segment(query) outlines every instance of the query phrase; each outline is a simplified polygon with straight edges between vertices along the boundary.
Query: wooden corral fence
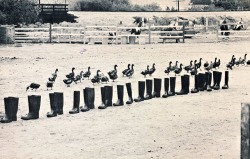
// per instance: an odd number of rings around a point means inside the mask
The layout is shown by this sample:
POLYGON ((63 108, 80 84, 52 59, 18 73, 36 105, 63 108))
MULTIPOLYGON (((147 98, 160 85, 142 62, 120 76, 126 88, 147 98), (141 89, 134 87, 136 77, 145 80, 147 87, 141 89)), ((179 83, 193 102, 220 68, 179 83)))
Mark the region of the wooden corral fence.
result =
MULTIPOLYGON (((138 27, 113 26, 96 26, 74 27, 57 27, 39 28, 15 28, 15 42, 19 43, 30 42, 39 42, 70 43, 96 44, 143 44, 160 43, 164 43, 168 40, 174 40, 177 42, 185 42, 185 39, 199 36, 202 37, 202 34, 197 34, 196 35, 197 31, 195 27, 184 26, 176 26, 174 30, 171 26, 154 26, 150 24, 145 27, 141 27, 141 35, 131 35, 130 30, 138 27)), ((212 26, 203 26, 205 31, 211 28, 215 31, 215 38, 214 40, 218 42, 220 38, 249 38, 250 30, 220 30, 220 25, 214 25, 212 26), (224 32, 230 32, 229 36, 222 35, 220 34, 224 32)))
MULTIPOLYGON (((248 30, 231 30, 233 29, 227 30, 221 30, 218 26, 217 33, 217 43, 222 37, 222 39, 235 38, 249 38, 250 36, 250 31, 248 30), (229 35, 225 35, 225 33, 229 33, 229 35)), ((220 24, 223 25, 237 25, 234 23, 228 23, 226 24, 220 24)))
POLYGON ((85 26, 84 33, 84 38, 83 43, 94 44, 112 44, 113 42, 117 37, 117 27, 115 26, 85 26), (113 35, 114 36, 110 36, 109 33, 113 35))
POLYGON ((83 27, 52 27, 52 42, 63 43, 73 43, 71 42, 78 43, 84 43, 84 32, 85 28, 83 27))
POLYGON ((18 43, 24 43, 28 42, 29 44, 29 42, 33 43, 44 42, 48 42, 50 38, 49 35, 49 28, 15 28, 15 42, 18 43))

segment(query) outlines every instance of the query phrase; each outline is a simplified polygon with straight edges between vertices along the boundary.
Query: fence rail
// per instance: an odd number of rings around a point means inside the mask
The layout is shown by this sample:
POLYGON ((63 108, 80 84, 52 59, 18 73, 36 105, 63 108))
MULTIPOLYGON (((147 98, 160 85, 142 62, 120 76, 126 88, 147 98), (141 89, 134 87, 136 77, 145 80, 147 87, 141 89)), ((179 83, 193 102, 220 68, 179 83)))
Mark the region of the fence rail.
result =
MULTIPOLYGON (((201 37, 201 35, 197 35, 197 28, 193 27, 177 26, 173 27, 176 29, 169 30, 170 26, 159 26, 149 25, 146 27, 140 27, 141 31, 141 35, 131 35, 129 30, 139 28, 134 26, 96 26, 74 27, 64 27, 56 26, 49 28, 15 28, 15 42, 55 42, 59 43, 63 42, 72 43, 95 44, 95 43, 102 44, 120 44, 137 43, 141 44, 152 43, 157 43, 161 42, 164 43, 168 40, 174 39, 176 42, 180 42, 181 39, 184 43, 186 38, 201 37)), ((238 31, 232 30, 220 30, 219 25, 214 25, 210 26, 204 26, 203 28, 199 28, 199 30, 208 30, 208 28, 212 28, 216 33, 217 43, 220 38, 228 37, 235 38, 249 38, 250 34, 249 30, 242 30, 238 31), (224 35, 227 31, 231 35, 224 35)))

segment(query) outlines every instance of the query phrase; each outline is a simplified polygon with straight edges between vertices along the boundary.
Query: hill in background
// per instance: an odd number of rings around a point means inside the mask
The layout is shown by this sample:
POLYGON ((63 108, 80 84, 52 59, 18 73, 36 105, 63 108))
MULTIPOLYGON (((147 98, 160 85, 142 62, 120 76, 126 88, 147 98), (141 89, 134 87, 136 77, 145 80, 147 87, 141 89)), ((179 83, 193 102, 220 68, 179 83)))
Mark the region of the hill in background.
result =
MULTIPOLYGON (((167 6, 171 8, 172 7, 176 8, 176 0, 153 0, 155 1, 149 0, 130 0, 131 3, 134 4, 144 5, 154 3, 152 2, 159 4, 159 6, 163 9, 161 10, 165 10, 167 6)), ((187 10, 189 7, 190 0, 180 0, 180 10, 187 10)), ((56 3, 61 4, 65 3, 65 1, 65 0, 40 0, 41 3, 56 3)), ((69 8, 72 9, 73 9, 74 3, 78 2, 76 1, 78 0, 66 0, 66 1, 69 4, 69 8)), ((36 3, 37 3, 40 1, 38 0, 30 0, 36 3)))

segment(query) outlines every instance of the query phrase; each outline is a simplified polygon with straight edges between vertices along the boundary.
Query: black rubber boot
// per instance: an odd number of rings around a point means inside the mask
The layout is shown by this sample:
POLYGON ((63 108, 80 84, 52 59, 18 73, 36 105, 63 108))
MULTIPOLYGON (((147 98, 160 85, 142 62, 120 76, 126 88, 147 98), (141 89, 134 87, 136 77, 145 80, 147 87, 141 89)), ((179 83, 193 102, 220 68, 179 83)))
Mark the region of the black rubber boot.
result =
POLYGON ((206 90, 210 92, 211 91, 212 91, 211 85, 212 77, 212 73, 208 72, 205 73, 206 79, 206 90))
POLYGON ((145 81, 138 81, 138 91, 139 89, 138 94, 139 94, 138 98, 134 99, 135 102, 139 102, 144 101, 144 97, 145 87, 145 81))
POLYGON ((194 87, 191 91, 191 93, 198 93, 199 92, 198 88, 199 84, 199 75, 195 75, 195 82, 194 87))
POLYGON ((69 114, 74 114, 79 113, 79 109, 80 99, 80 91, 74 91, 74 95, 73 106, 72 110, 69 111, 69 114))
POLYGON ((41 96, 33 95, 29 96, 28 97, 29 108, 29 112, 26 116, 22 116, 21 119, 26 120, 38 119, 39 117, 39 113, 41 101, 41 96))
POLYGON ((218 72, 216 76, 217 76, 216 79, 216 84, 213 89, 215 90, 219 90, 220 88, 220 84, 221 80, 222 72, 218 72))
POLYGON ((154 91, 152 96, 153 98, 157 98, 161 97, 161 87, 162 79, 158 78, 154 78, 154 91))
POLYGON ((13 121, 16 121, 17 120, 16 113, 17 115, 18 106, 18 102, 19 98, 13 97, 6 97, 8 98, 4 98, 5 110, 5 116, 2 118, 0 120, 1 123, 9 123, 13 121))
POLYGON ((216 84, 217 80, 217 75, 218 71, 213 71, 213 85, 211 86, 212 90, 216 84))
POLYGON ((204 73, 200 73, 198 74, 199 78, 199 83, 198 90, 200 91, 204 91, 205 89, 205 74, 204 73))
POLYGON ((229 76, 229 71, 225 71, 225 83, 223 87, 222 85, 222 89, 228 89, 229 88, 228 84, 229 76))
POLYGON ((105 87, 101 87, 101 97, 102 103, 99 107, 98 105, 98 109, 106 109, 105 96, 105 87))
POLYGON ((164 78, 164 89, 165 93, 161 96, 164 98, 167 98, 168 97, 169 85, 169 78, 164 78))
POLYGON ((83 102, 84 100, 83 106, 80 107, 81 112, 86 112, 90 110, 89 106, 88 108, 89 103, 88 105, 88 99, 87 101, 88 97, 88 93, 87 89, 88 88, 90 87, 86 87, 84 90, 83 88, 83 102))
POLYGON ((116 103, 113 103, 113 106, 123 106, 124 104, 123 100, 124 92, 124 86, 122 85, 117 85, 117 91, 118 99, 116 103))
POLYGON ((113 87, 111 86, 105 86, 105 103, 107 107, 113 106, 112 105, 113 91, 113 87))
POLYGON ((170 77, 170 90, 168 94, 168 96, 174 96, 175 94, 175 89, 176 81, 176 77, 170 77))
POLYGON ((126 104, 132 104, 133 102, 132 92, 132 88, 131 83, 126 83, 126 86, 129 100, 128 98, 128 102, 127 100, 126 104))
POLYGON ((87 98, 88 101, 88 105, 89 103, 88 108, 93 109, 95 109, 94 101, 95 99, 95 93, 94 88, 86 88, 88 92, 88 96, 87 94, 88 100, 87 98))
POLYGON ((55 93, 49 93, 50 104, 51 112, 49 112, 47 113, 47 117, 56 117, 57 115, 57 103, 55 102, 57 102, 55 98, 55 93))
POLYGON ((187 95, 190 91, 189 89, 190 87, 190 76, 188 75, 184 75, 185 79, 185 92, 187 95))
POLYGON ((147 100, 152 99, 152 80, 148 79, 146 81, 146 97, 145 95, 144 100, 147 100))
POLYGON ((181 90, 178 92, 175 93, 178 95, 185 95, 189 93, 189 75, 183 75, 185 76, 181 76, 181 90))
POLYGON ((54 95, 55 93, 55 98, 57 110, 57 114, 60 115, 64 114, 63 113, 64 100, 63 93, 64 92, 55 92, 54 95))

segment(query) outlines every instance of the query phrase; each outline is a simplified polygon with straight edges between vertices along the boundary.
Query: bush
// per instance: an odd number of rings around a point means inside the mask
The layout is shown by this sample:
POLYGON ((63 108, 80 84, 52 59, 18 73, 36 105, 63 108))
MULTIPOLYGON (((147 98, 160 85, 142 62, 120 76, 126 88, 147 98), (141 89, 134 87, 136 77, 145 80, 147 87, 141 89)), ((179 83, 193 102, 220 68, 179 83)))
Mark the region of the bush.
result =
POLYGON ((133 5, 131 4, 130 0, 78 0, 74 6, 74 10, 83 11, 160 11, 162 10, 160 6, 156 3, 153 3, 145 5, 142 6, 137 4, 133 5))
POLYGON ((17 25, 20 23, 27 23, 25 24, 35 23, 38 19, 38 10, 35 6, 33 2, 31 2, 28 0, 0 0, 0 24, 13 24, 17 25))

